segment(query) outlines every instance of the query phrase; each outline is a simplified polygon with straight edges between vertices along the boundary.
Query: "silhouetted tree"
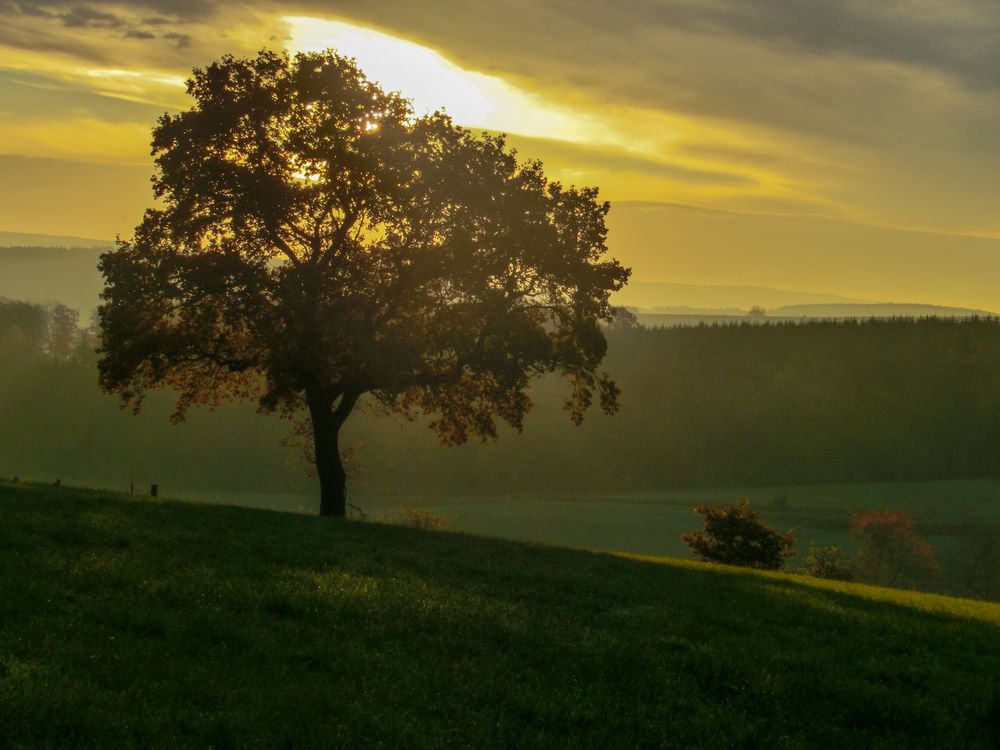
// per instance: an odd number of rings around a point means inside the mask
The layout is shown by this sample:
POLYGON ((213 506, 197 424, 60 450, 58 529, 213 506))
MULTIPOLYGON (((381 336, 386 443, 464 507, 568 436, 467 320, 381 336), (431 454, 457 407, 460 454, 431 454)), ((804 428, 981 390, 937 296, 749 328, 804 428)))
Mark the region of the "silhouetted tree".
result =
POLYGON ((416 117, 407 101, 367 80, 354 62, 333 53, 285 55, 264 51, 251 60, 228 57, 195 72, 187 87, 195 106, 184 114, 163 116, 154 132, 155 192, 163 207, 149 210, 134 236, 101 258, 106 287, 100 312, 103 340, 100 368, 102 387, 138 407, 146 390, 166 386, 179 392, 175 417, 181 419, 189 404, 255 397, 262 409, 291 415, 306 409, 311 423, 323 515, 344 515, 346 481, 339 450, 339 430, 365 393, 391 412, 434 415, 431 426, 446 445, 496 437, 498 419, 519 429, 531 403, 525 390, 532 375, 561 371, 571 386, 565 406, 578 423, 596 393, 605 412, 616 410, 617 387, 597 369, 607 345, 597 321, 613 317, 608 295, 624 285, 630 272, 605 255, 607 204, 598 201, 596 188, 567 188, 547 180, 538 161, 519 162, 502 136, 474 135, 439 113, 416 117))

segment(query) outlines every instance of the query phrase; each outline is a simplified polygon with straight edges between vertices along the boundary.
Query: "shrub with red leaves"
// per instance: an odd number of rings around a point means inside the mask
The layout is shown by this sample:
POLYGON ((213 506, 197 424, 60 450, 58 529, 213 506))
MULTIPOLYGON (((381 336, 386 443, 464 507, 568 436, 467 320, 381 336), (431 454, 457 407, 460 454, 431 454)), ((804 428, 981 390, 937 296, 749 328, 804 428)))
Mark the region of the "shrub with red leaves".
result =
POLYGON ((886 510, 882 511, 867 511, 855 514, 852 519, 851 533, 861 543, 859 570, 863 578, 869 581, 890 586, 912 581, 922 575, 938 573, 939 569, 933 547, 918 533, 914 518, 903 511, 886 510))

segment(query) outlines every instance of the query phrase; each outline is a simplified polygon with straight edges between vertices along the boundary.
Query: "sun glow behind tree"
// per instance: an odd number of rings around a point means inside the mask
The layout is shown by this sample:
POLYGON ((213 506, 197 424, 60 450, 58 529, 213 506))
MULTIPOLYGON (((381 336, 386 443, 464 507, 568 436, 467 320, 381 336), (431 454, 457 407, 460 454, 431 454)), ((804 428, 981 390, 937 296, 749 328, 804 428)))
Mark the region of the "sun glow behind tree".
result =
POLYGON ((338 21, 307 17, 291 16, 283 19, 290 29, 289 50, 317 52, 330 49, 356 59, 369 78, 388 90, 398 91, 411 100, 417 115, 443 109, 458 123, 465 126, 582 143, 608 140, 607 126, 601 128, 593 117, 566 107, 552 105, 498 77, 465 69, 430 48, 388 34, 338 21))

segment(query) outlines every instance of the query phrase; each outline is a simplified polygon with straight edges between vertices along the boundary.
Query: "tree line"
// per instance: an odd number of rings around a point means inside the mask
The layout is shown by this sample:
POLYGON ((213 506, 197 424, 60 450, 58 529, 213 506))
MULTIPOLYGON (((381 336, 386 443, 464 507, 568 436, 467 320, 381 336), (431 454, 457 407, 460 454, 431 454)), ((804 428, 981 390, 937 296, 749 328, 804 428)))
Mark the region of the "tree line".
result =
MULTIPOLYGON (((1000 443, 1000 325, 994 320, 903 319, 655 329, 616 325, 606 331, 609 346, 606 364, 621 388, 621 412, 613 418, 596 415, 577 428, 567 422, 562 407, 565 394, 556 377, 540 379, 528 394, 535 404, 521 435, 507 429, 498 442, 443 448, 427 438, 427 420, 376 419, 377 402, 361 400, 359 417, 345 431, 346 467, 359 491, 414 495, 525 492, 568 493, 640 492, 679 488, 937 479, 996 475, 1000 443)), ((135 418, 98 389, 94 333, 58 308, 4 301, 0 311, 0 476, 74 477, 90 481, 159 481, 171 488, 302 493, 313 491, 290 422, 262 417, 248 404, 224 405, 214 411, 193 408, 186 424, 171 426, 172 393, 152 394, 142 416, 135 418)))

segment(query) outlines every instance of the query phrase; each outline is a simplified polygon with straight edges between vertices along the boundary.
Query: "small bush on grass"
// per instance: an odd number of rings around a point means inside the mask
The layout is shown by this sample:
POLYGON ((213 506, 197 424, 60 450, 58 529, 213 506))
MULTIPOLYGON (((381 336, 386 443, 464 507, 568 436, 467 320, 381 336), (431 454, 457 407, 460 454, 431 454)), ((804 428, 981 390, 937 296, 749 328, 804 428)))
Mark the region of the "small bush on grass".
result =
POLYGON ((786 560, 794 555, 794 529, 782 534, 771 528, 750 505, 748 498, 741 498, 733 505, 713 505, 699 504, 694 510, 704 518, 704 529, 683 535, 682 539, 691 549, 695 556, 704 561, 769 570, 776 570, 782 568, 786 560))
POLYGON ((449 519, 443 516, 436 515, 425 509, 400 507, 377 518, 378 522, 430 531, 438 531, 450 529, 452 524, 449 519))
POLYGON ((807 573, 814 577, 833 580, 850 581, 854 580, 855 574, 855 561, 846 554, 841 548, 834 546, 821 546, 811 543, 805 561, 805 568, 807 573))

